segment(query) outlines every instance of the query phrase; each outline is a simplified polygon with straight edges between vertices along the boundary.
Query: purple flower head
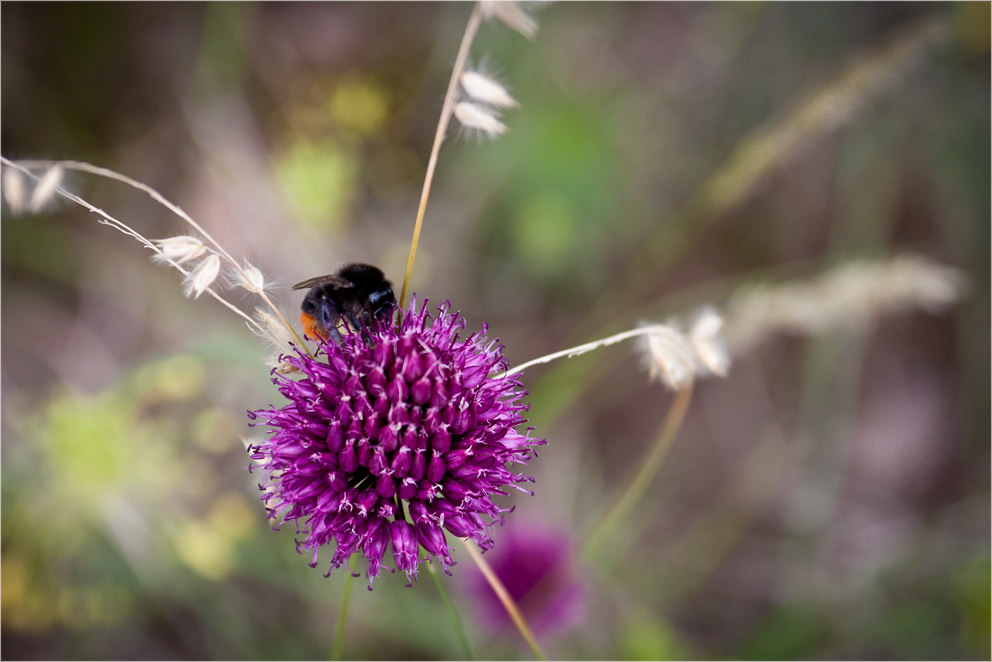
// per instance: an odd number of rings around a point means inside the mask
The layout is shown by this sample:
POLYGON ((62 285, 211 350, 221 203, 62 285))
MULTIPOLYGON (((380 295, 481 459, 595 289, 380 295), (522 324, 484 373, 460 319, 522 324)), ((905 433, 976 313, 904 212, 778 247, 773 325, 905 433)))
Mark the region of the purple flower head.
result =
POLYGON ((443 303, 435 319, 426 312, 426 299, 418 314, 415 299, 398 324, 371 322, 362 332, 343 332, 341 343, 323 342, 315 357, 300 353, 284 360, 302 372, 297 381, 275 374, 273 381, 288 402, 282 407, 248 413, 271 427, 271 437, 248 449, 253 459, 263 464, 265 474, 260 487, 270 518, 296 523, 298 552, 310 551, 315 568, 320 547, 336 540, 330 569, 340 567, 357 550, 368 560, 369 589, 380 570, 387 545, 392 545, 394 565, 414 582, 420 561, 437 557, 446 571, 453 564, 444 531, 474 540, 484 551, 494 547, 486 526, 503 521, 502 510, 491 498, 506 494, 502 488, 533 480, 509 471, 508 463, 527 463, 535 446, 546 442, 518 432, 526 406, 518 403, 526 393, 515 378, 502 377, 508 366, 495 342, 487 341, 484 330, 460 340, 465 320, 443 303), (419 559, 420 546, 430 556, 419 559))
MULTIPOLYGON (((494 572, 501 581, 527 621, 538 636, 565 631, 583 621, 585 617, 585 588, 579 579, 573 564, 571 540, 566 533, 546 525, 514 523, 503 534, 500 547, 485 556, 494 572)), ((512 629, 513 624, 493 590, 479 571, 470 576, 468 588, 479 607, 481 622, 496 632, 512 629)))

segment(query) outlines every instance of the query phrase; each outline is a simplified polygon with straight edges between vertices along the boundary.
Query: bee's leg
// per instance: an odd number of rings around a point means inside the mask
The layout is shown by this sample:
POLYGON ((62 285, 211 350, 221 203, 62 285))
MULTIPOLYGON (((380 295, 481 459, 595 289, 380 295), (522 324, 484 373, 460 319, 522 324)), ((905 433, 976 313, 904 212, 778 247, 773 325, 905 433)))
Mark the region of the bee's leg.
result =
POLYGON ((348 311, 346 314, 347 319, 350 325, 354 331, 362 331, 365 325, 361 319, 352 312, 348 311))
POLYGON ((342 339, 337 327, 341 320, 341 315, 339 307, 333 299, 326 296, 320 298, 318 305, 318 328, 326 333, 335 343, 340 345, 342 339))
POLYGON ((350 322, 355 329, 360 332, 367 345, 373 346, 374 344, 369 328, 369 317, 367 312, 364 312, 359 316, 352 313, 348 313, 350 322))

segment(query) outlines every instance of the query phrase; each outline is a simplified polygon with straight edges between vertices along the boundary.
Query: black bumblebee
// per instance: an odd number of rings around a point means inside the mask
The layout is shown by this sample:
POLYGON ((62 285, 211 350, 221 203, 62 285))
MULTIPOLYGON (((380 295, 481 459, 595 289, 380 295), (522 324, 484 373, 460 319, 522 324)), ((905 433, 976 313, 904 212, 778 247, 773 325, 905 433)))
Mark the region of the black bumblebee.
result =
POLYGON ((391 284, 380 269, 369 264, 353 263, 344 266, 336 274, 316 277, 294 285, 293 290, 310 288, 302 303, 300 317, 305 333, 313 338, 342 340, 336 326, 343 317, 355 330, 361 329, 370 318, 384 320, 396 302, 391 284))

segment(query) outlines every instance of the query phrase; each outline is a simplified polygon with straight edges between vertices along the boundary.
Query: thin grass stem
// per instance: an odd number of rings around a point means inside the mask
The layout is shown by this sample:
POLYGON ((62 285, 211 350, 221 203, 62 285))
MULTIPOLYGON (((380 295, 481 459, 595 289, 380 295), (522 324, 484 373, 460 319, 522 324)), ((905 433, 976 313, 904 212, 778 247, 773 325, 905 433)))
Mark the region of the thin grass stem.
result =
POLYGON ((432 564, 428 563, 427 568, 434 580, 443 601, 445 605, 454 630, 466 660, 474 660, 467 636, 465 632, 460 618, 448 593, 443 584, 441 577, 432 564))
MULTIPOLYGON (((119 220, 80 197, 59 187, 56 191, 61 195, 101 217, 99 223, 110 226, 135 239, 154 252, 188 278, 191 274, 182 266, 164 255, 160 249, 150 241, 119 220)), ((256 321, 208 287, 205 291, 222 304, 246 320, 252 326, 264 334, 268 332, 256 321)), ((15 168, 35 179, 39 179, 25 167, 0 156, 0 162, 7 166, 15 168)))
POLYGON ((521 372, 530 366, 546 363, 556 359, 565 357, 572 358, 601 347, 611 345, 627 339, 656 332, 655 326, 646 326, 639 328, 619 333, 612 336, 560 351, 526 362, 507 371, 503 376, 507 377, 521 372))
POLYGON ((582 556, 588 561, 593 560, 599 550, 602 543, 624 519, 643 496, 661 465, 681 428, 692 397, 694 382, 690 382, 688 386, 678 392, 664 420, 659 436, 644 461, 640 463, 640 468, 636 475, 612 506, 593 529, 582 548, 582 556))
POLYGON ((464 69, 471 46, 482 20, 481 3, 476 3, 467 25, 456 59, 444 100, 428 164, 421 196, 406 270, 399 300, 399 308, 404 310, 426 208, 438 159, 439 151, 446 134, 453 111, 460 75, 464 69))
POLYGON ((335 637, 332 647, 331 660, 337 661, 342 659, 344 637, 351 594, 355 578, 353 574, 349 572, 346 577, 344 590, 338 616, 335 637))
MULTIPOLYGON (((84 162, 72 161, 22 161, 18 164, 24 168, 47 168, 59 163, 65 168, 96 175, 121 182, 146 193, 157 202, 171 211, 185 221, 198 232, 216 248, 218 253, 227 260, 238 273, 248 281, 248 276, 239 262, 234 259, 211 235, 181 208, 168 200, 153 188, 117 172, 84 162)), ((278 317, 292 333, 302 347, 309 352, 308 348, 292 326, 264 292, 260 290, 259 295, 263 301, 278 317)), ((66 191, 59 189, 60 194, 73 199, 66 191)), ((3 159, 3 163, 10 165, 15 165, 7 159, 3 159)))
POLYGON ((523 637, 538 659, 546 662, 547 658, 537 641, 533 633, 520 612, 517 606, 498 577, 470 540, 466 538, 462 540, 468 552, 494 591, 523 637))
MULTIPOLYGON (((94 207, 90 207, 80 198, 81 204, 92 212, 104 216, 97 222, 113 228, 135 239, 151 250, 155 252, 185 276, 190 277, 190 272, 177 263, 167 257, 150 241, 122 222, 107 214, 102 210, 94 207)), ((253 325, 261 333, 270 338, 265 328, 242 311, 215 292, 212 288, 208 287, 204 290, 218 301, 253 325)))

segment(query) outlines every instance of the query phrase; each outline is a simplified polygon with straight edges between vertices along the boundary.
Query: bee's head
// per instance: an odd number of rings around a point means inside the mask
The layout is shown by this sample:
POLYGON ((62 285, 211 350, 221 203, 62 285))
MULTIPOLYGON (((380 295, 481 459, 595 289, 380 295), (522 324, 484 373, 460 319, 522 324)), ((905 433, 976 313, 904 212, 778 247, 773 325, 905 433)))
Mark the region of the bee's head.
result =
POLYGON ((370 309, 374 317, 381 317, 383 313, 387 312, 396 302, 394 294, 390 284, 387 280, 378 288, 369 294, 369 301, 370 309))

